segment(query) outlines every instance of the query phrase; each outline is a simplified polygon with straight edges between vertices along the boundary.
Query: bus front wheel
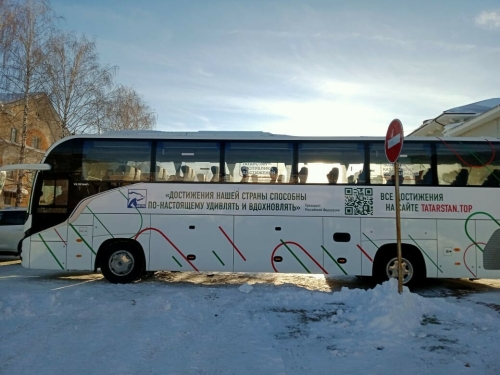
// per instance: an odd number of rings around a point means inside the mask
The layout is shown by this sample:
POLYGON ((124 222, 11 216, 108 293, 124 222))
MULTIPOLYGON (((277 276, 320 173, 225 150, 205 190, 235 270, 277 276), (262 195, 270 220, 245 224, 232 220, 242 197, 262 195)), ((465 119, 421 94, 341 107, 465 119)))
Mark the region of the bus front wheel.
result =
POLYGON ((141 256, 141 250, 136 244, 126 241, 118 241, 110 244, 102 250, 103 252, 100 256, 100 267, 103 275, 109 282, 123 284, 132 282, 138 279, 141 275, 144 268, 143 256, 141 256))

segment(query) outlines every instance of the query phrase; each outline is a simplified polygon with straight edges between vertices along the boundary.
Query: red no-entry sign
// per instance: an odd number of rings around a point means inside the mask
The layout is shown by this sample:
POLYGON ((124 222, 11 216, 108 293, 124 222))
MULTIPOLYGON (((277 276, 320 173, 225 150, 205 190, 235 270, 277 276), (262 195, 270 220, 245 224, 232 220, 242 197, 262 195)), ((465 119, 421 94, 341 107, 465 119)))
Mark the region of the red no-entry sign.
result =
POLYGON ((402 122, 398 119, 394 119, 390 124, 387 131, 386 135, 385 144, 385 151, 387 159, 391 163, 395 163, 400 155, 402 149, 404 136, 402 122))

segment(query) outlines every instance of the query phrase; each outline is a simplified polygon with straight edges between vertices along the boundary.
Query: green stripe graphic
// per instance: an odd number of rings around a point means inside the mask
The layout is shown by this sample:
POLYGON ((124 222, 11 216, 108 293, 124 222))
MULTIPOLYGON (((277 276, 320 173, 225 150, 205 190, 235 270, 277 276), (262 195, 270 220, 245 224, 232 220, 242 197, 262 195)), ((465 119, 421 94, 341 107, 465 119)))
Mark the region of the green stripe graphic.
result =
POLYGON ((47 249, 56 261, 62 270, 64 270, 64 268, 55 255, 50 248, 41 235, 42 234, 38 234, 40 238, 44 244, 47 249))
POLYGON ((225 265, 224 263, 216 253, 217 252, 213 251, 212 252, 222 265, 225 266, 225 265))
POLYGON ((88 205, 87 208, 92 214, 99 222, 104 228, 111 236, 113 238, 115 237, 112 234, 102 222, 95 214, 90 208, 88 205))
POLYGON ((345 275, 348 275, 344 269, 342 267, 332 256, 326 249, 325 247, 321 246, 322 248, 327 254, 330 258, 342 271, 345 275))
POLYGON ((72 224, 69 224, 70 226, 81 240, 82 240, 91 251, 94 255, 96 255, 95 251, 92 248, 87 242, 79 233, 74 227, 72 224))
POLYGON ((483 212, 475 212, 468 217, 465 222, 465 232, 467 236, 475 245, 481 252, 484 252, 484 248, 483 250, 470 235, 467 229, 467 225, 469 220, 474 216, 479 214, 483 214, 489 217, 500 227, 500 223, 491 215, 489 213, 483 212))
POLYGON ((172 257, 174 260, 179 266, 180 267, 182 268, 183 267, 181 263, 174 257, 176 256, 172 256, 172 257))
POLYGON ((380 247, 378 246, 364 233, 363 234, 377 249, 380 247))
POLYGON ((308 273, 311 273, 308 269, 293 252, 288 246, 281 238, 280 240, 281 242, 293 256, 302 266, 308 273))

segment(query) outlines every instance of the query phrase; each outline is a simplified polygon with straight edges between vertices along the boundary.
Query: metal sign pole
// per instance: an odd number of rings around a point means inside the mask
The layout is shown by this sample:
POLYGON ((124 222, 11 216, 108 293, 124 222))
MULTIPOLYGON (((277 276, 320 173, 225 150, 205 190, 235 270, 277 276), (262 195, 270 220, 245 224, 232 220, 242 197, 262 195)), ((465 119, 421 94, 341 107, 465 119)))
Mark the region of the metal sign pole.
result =
POLYGON ((403 268, 402 261, 401 238, 400 213, 400 204, 399 181, 399 163, 396 161, 394 164, 395 186, 396 219, 397 249, 398 273, 398 291, 400 295, 403 291, 403 268))

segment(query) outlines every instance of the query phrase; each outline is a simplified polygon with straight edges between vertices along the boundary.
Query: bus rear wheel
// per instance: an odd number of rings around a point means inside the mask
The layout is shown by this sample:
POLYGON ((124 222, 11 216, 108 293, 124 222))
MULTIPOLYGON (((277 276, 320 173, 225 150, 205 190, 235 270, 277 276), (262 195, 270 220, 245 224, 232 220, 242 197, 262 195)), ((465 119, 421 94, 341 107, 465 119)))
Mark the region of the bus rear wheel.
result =
POLYGON ((100 267, 103 275, 109 282, 123 284, 132 282, 138 279, 142 274, 144 267, 143 256, 141 256, 141 250, 134 243, 123 241, 115 242, 108 245, 100 256, 100 267))
MULTIPOLYGON (((402 267, 403 285, 410 287, 418 285, 424 277, 424 272, 418 258, 413 254, 405 251, 402 255, 402 267)), ((381 283, 390 279, 391 278, 398 278, 399 272, 399 265, 396 251, 377 260, 375 267, 375 277, 377 282, 381 283)))

